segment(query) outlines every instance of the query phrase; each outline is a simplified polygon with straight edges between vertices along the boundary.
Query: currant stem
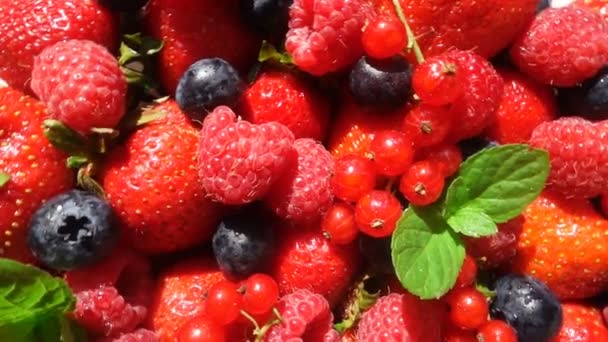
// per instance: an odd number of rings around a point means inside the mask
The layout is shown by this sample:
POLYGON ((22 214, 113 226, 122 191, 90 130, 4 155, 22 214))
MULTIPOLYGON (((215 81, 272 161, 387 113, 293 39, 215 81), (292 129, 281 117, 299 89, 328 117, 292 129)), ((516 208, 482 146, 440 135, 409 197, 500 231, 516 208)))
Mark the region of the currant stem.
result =
POLYGON ((408 23, 399 0, 392 0, 394 6, 398 17, 405 27, 408 40, 407 49, 414 52, 416 59, 419 64, 423 63, 425 59, 419 46, 416 40, 416 38, 408 23))

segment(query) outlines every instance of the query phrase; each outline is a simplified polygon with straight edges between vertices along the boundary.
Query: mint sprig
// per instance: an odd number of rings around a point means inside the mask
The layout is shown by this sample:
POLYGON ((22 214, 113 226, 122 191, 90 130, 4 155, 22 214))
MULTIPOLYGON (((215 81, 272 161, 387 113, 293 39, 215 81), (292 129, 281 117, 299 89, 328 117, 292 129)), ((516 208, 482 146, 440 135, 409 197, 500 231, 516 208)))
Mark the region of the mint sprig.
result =
POLYGON ((463 163, 456 178, 451 182, 443 199, 431 206, 425 207, 411 206, 404 211, 392 236, 391 250, 393 263, 397 276, 402 284, 407 290, 423 299, 439 298, 453 287, 465 257, 465 251, 459 234, 474 237, 490 235, 497 231, 496 224, 504 222, 519 215, 540 193, 544 187, 549 171, 549 158, 546 152, 521 144, 512 144, 485 149, 472 156, 463 163))

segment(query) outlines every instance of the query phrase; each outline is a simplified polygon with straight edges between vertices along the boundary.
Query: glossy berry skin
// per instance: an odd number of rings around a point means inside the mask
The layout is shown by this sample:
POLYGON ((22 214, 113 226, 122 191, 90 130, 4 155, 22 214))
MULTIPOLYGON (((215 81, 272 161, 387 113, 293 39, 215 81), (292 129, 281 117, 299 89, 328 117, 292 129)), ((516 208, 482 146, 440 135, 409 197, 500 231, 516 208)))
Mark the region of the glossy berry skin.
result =
POLYGON ((225 342, 226 338, 223 326, 212 319, 207 315, 201 315, 191 319, 180 328, 179 329, 177 335, 177 341, 182 342, 225 342))
POLYGON ((232 277, 239 278, 244 278, 257 271, 264 265, 273 251, 275 243, 271 224, 262 216, 255 213, 253 208, 249 208, 243 212, 224 217, 218 228, 214 234, 212 240, 212 247, 215 258, 221 270, 226 274, 232 277))
POLYGON ((376 183, 376 169, 372 161, 368 158, 352 154, 338 159, 335 164, 334 174, 331 182, 335 197, 346 202, 356 202, 362 196, 373 189, 376 183))
POLYGON ((443 142, 452 128, 452 124, 451 113, 447 107, 430 106, 423 102, 415 107, 405 116, 402 127, 402 131, 411 139, 416 148, 428 147, 435 146, 443 142))
POLYGON ((458 276, 455 283, 454 288, 458 288, 467 287, 474 283, 477 275, 477 265, 475 261, 472 257, 467 254, 465 257, 464 261, 458 276))
POLYGON ((489 305, 484 295, 472 287, 464 287, 453 290, 446 297, 446 301, 450 307, 450 312, 449 316, 451 323, 463 329, 477 329, 488 320, 489 309, 489 305))
POLYGON ((343 202, 335 202, 325 215, 321 223, 321 228, 324 234, 332 243, 341 244, 349 244, 357 237, 359 230, 355 222, 354 209, 351 205, 343 202))
POLYGON ((562 323, 562 309, 559 301, 551 291, 541 282, 530 276, 515 275, 511 274, 499 278, 495 285, 496 295, 491 302, 490 311, 492 318, 504 320, 515 329, 520 342, 547 341, 556 335, 562 323))
POLYGON ((238 291, 238 287, 235 283, 228 281, 223 281, 213 285, 209 290, 206 297, 205 312, 209 315, 211 319, 220 324, 225 325, 234 321, 239 317, 242 306, 242 295, 238 291))
POLYGON ((241 0, 240 3, 243 16, 249 23, 258 29, 269 34, 273 37, 281 36, 285 34, 288 28, 289 10, 290 5, 293 3, 293 0, 241 0))
POLYGON ((428 161, 437 165, 445 178, 452 176, 457 172, 463 159, 461 150, 457 145, 451 144, 442 144, 431 148, 423 149, 418 151, 419 159, 428 161))
POLYGON ((377 59, 389 58, 400 53, 406 47, 407 39, 404 25, 395 17, 389 16, 380 16, 369 22, 364 29, 362 37, 363 48, 368 56, 377 59))
POLYGON ((201 121, 207 114, 218 106, 223 105, 231 107, 235 105, 239 99, 244 89, 244 85, 241 80, 237 70, 225 60, 218 58, 210 58, 206 59, 202 59, 192 64, 185 72, 178 82, 175 98, 181 110, 185 112, 191 119, 201 121))
POLYGON ((584 302, 571 302, 569 303, 562 303, 563 321, 559 332, 557 336, 552 342, 565 342, 576 341, 595 342, 608 341, 608 327, 605 322, 601 311, 596 307, 584 302))
POLYGON ((269 312, 275 305, 279 298, 279 289, 275 280, 268 275, 259 273, 251 275, 244 283, 244 290, 242 302, 243 304, 243 309, 248 313, 255 315, 263 314, 269 312))
POLYGON ((360 230, 366 234, 377 238, 390 236, 396 227, 396 224, 402 213, 402 208, 400 203, 394 195, 387 191, 379 190, 374 190, 361 197, 357 202, 355 210, 355 221, 360 230))
POLYGON ((560 88, 558 93, 560 103, 564 108, 561 110, 566 114, 576 114, 588 119, 596 121, 608 119, 608 68, 604 67, 593 77, 584 81, 581 85, 567 88, 560 88))
POLYGON ((89 264, 101 259, 110 252, 118 238, 118 233, 114 214, 108 202, 91 193, 78 190, 72 190, 47 200, 33 215, 29 223, 28 243, 34 255, 39 260, 48 267, 59 270, 68 270, 89 264))
POLYGON ((445 183, 443 175, 437 165, 427 161, 421 161, 413 164, 401 178, 399 186, 400 191, 411 204, 421 206, 427 205, 436 201, 441 195, 445 183))
POLYGON ((498 231, 493 235, 475 238, 469 237, 462 237, 468 254, 477 260, 481 268, 486 269, 494 269, 508 262, 517 252, 517 246, 520 234, 523 228, 524 219, 523 215, 498 225, 498 231))
POLYGON ((367 57, 361 57, 351 71, 349 78, 349 87, 353 96, 354 100, 364 105, 386 107, 397 107, 405 103, 409 98, 411 91, 411 79, 412 69, 410 64, 406 60, 399 56, 386 59, 374 59, 367 57))
POLYGON ((505 322, 500 320, 489 320, 480 327, 478 333, 478 339, 484 342, 518 342, 517 335, 514 329, 505 322))
POLYGON ((452 103, 456 98, 462 94, 463 88, 464 77, 462 72, 454 59, 445 55, 439 55, 426 60, 415 68, 412 77, 412 87, 416 95, 420 98, 423 103, 434 106, 440 106, 452 103))
POLYGON ((399 131, 393 130, 388 130, 384 131, 380 131, 376 133, 370 147, 370 152, 373 157, 373 163, 378 174, 389 176, 397 176, 405 172, 413 162, 414 158, 414 150, 412 142, 407 135, 399 131))

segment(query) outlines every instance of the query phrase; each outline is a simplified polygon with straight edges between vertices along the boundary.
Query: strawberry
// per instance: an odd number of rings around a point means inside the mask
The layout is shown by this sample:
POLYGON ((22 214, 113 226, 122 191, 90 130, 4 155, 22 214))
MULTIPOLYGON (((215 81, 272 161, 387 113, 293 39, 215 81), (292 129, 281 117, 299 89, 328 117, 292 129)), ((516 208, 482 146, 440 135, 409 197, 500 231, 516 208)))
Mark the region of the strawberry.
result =
POLYGON ((198 132, 196 127, 189 123, 174 101, 167 101, 152 109, 168 113, 165 118, 151 123, 132 134, 125 142, 110 153, 100 169, 100 180, 108 199, 122 224, 123 231, 126 237, 136 249, 149 253, 169 252, 190 247, 210 238, 218 222, 219 207, 207 199, 196 169, 198 142, 198 132))
POLYGON ((58 42, 70 39, 81 39, 93 41, 113 51, 118 41, 117 20, 111 12, 97 1, 90 0, 82 1, 60 0, 26 0, 20 1, 0 0, 0 77, 16 89, 28 91, 34 57, 44 49, 58 42))
POLYGON ((26 243, 27 225, 31 216, 38 207, 46 200, 69 189, 73 183, 73 173, 67 169, 65 162, 66 156, 52 146, 44 136, 42 123, 47 114, 44 106, 34 99, 12 88, 6 87, 0 89, 0 172, 10 177, 7 182, 0 186, 0 257, 10 258, 25 262, 33 262, 34 259, 26 243))
POLYGON ((595 11, 601 15, 604 19, 608 19, 608 1, 604 0, 574 0, 573 5, 575 6, 584 7, 592 10, 595 11))
POLYGON ((569 342, 573 341, 590 342, 597 342, 608 341, 608 328, 604 323, 602 314, 600 310, 594 307, 580 303, 562 303, 563 320, 558 335, 550 342, 569 342))
POLYGON ((509 267, 512 272, 530 274, 542 281, 560 298, 567 299, 585 298, 595 295, 608 288, 608 264, 603 261, 608 259, 608 221, 601 216, 590 202, 583 200, 566 199, 556 194, 545 191, 531 204, 523 212, 524 222, 518 240, 517 252, 509 267))
POLYGON ((174 93, 181 76, 191 64, 200 59, 207 57, 220 57, 241 70, 247 68, 249 63, 255 61, 256 54, 259 47, 259 41, 255 34, 240 20, 238 0, 217 1, 211 0, 151 0, 147 6, 145 12, 145 20, 147 28, 151 35, 164 41, 164 47, 160 54, 160 68, 159 72, 163 86, 169 93, 174 93))

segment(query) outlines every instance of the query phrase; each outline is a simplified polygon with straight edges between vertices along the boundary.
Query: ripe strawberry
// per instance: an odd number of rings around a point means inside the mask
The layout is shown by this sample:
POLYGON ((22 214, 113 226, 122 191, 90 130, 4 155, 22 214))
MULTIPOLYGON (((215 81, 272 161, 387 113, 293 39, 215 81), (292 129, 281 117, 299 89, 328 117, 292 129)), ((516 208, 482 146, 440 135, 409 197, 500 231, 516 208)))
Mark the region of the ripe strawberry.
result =
POLYGON ((602 194, 608 187, 608 150, 604 149, 608 141, 608 120, 594 123, 578 117, 564 117, 551 122, 542 123, 534 130, 530 139, 530 145, 549 151, 551 163, 551 170, 548 181, 548 186, 568 197, 578 197, 589 198, 602 194))
POLYGON ((550 121, 557 116, 557 106, 554 94, 552 88, 536 82, 515 71, 502 69, 498 71, 504 82, 504 91, 500 105, 496 112, 494 120, 488 129, 487 135, 492 140, 501 144, 518 143, 523 143, 527 142, 531 135, 534 128, 543 122, 550 121))
POLYGON ((168 113, 167 118, 149 124, 133 133, 125 143, 112 150, 104 162, 100 171, 100 180, 109 201, 122 224, 122 228, 126 237, 136 249, 148 253, 168 252, 188 248, 210 237, 218 222, 219 216, 219 207, 207 199, 196 169, 196 162, 198 146, 198 130, 184 119, 175 118, 184 115, 178 108, 174 101, 166 101, 153 109, 168 113))
POLYGON ((604 20, 608 19, 608 2, 605 0, 575 0, 573 3, 574 6, 584 7, 585 8, 590 9, 600 14, 604 19, 604 20))
POLYGON ((145 8, 145 21, 149 33, 155 37, 164 41, 164 47, 160 54, 159 74, 164 88, 170 93, 174 93, 180 78, 189 66, 200 59, 210 57, 220 57, 241 70, 246 69, 255 59, 260 42, 251 29, 246 26, 239 16, 239 1, 235 0, 220 1, 208 0, 151 0, 145 8))
POLYGON ((595 342, 608 341, 608 328, 604 323, 602 314, 600 310, 594 307, 580 303, 562 303, 563 321, 559 333, 551 342, 570 342, 574 341, 589 342, 595 342))
POLYGON ((530 274, 542 281, 561 299, 586 298, 597 294, 608 288, 608 264, 602 261, 608 259, 608 221, 602 217, 588 201, 573 199, 569 200, 546 191, 525 209, 522 231, 518 239, 517 253, 509 267, 512 272, 530 274))
POLYGON ((204 297, 211 286, 226 279, 213 260, 201 258, 195 258, 182 261, 162 271, 157 280, 157 285, 152 297, 153 303, 149 311, 148 326, 160 336, 161 341, 175 341, 179 328, 191 319, 203 313, 205 304, 204 297))
POLYGON ((43 0, 25 0, 16 2, 9 0, 0 0, 0 78, 16 89, 28 91, 34 58, 45 48, 58 42, 70 39, 83 39, 93 41, 111 50, 115 48, 117 41, 117 21, 111 12, 97 1, 43 0))
POLYGON ((73 181, 73 173, 67 169, 65 162, 65 155, 53 147, 44 136, 42 123, 47 114, 44 106, 34 99, 12 88, 0 88, 0 157, 0 172, 6 174, 11 178, 0 189, 0 257, 9 258, 25 262, 33 262, 34 259, 26 243, 27 227, 30 217, 39 206, 46 200, 71 188, 73 181))
POLYGON ((281 236, 272 268, 270 273, 277 282, 282 295, 293 292, 299 289, 306 289, 324 296, 332 306, 338 302, 348 289, 351 280, 358 269, 360 256, 355 244, 341 245, 332 244, 320 231, 305 231, 303 227, 286 227, 287 231, 281 236))
POLYGON ((322 142, 326 135, 329 121, 330 109, 328 100, 314 88, 303 80, 292 73, 279 71, 267 71, 261 73, 245 92, 241 100, 239 113, 246 120, 256 124, 260 124, 275 121, 281 123, 291 130, 296 138, 311 138, 322 142))

